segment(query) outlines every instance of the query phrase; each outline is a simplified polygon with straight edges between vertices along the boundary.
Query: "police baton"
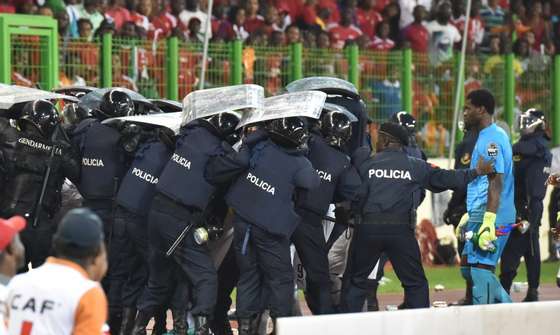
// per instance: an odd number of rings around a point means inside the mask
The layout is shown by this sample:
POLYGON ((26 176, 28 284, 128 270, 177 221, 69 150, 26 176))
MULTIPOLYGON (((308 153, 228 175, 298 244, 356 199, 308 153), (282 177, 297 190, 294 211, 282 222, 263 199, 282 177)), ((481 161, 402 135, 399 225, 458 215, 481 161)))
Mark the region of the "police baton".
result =
POLYGON ((184 239, 191 229, 194 224, 194 220, 190 220, 192 221, 182 230, 180 234, 169 248, 166 253, 166 257, 170 257, 174 252, 178 246, 184 239))
POLYGON ((43 177, 42 185, 40 194, 34 208, 34 214, 33 218, 32 227, 35 228, 39 225, 39 218, 41 215, 42 210, 42 206, 46 192, 51 173, 53 161, 56 150, 55 142, 58 134, 60 132, 64 133, 61 127, 58 123, 51 137, 51 148, 48 161, 47 166, 45 173, 43 177))

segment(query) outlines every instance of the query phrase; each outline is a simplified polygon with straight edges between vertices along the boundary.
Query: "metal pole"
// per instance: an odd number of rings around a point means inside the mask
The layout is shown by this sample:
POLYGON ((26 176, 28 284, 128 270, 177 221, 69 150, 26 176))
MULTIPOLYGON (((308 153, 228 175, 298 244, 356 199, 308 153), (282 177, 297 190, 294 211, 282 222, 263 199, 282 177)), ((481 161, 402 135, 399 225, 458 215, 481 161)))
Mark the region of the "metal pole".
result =
POLYGON ((178 37, 170 37, 167 41, 167 90, 166 94, 168 99, 173 100, 178 100, 178 37))
POLYGON ((553 87, 552 94, 553 104, 552 121, 551 125, 552 131, 552 141, 554 146, 560 145, 560 94, 557 93, 560 91, 560 55, 554 55, 553 83, 553 87))
POLYGON ((236 40, 232 42, 231 48, 232 46, 231 53, 231 76, 230 81, 232 85, 239 85, 243 83, 243 44, 241 40, 236 40))
POLYGON ((200 78, 199 89, 204 89, 205 85, 206 66, 208 57, 209 35, 211 31, 211 22, 212 14, 213 0, 208 0, 208 9, 207 14, 206 25, 204 34, 203 53, 201 68, 200 78))
POLYGON ((349 66, 349 70, 348 77, 350 82, 359 89, 360 80, 359 71, 359 48, 357 44, 353 44, 348 47, 347 52, 348 62, 349 66))
POLYGON ((294 81, 302 78, 303 76, 302 63, 302 43, 296 43, 291 45, 291 80, 289 81, 294 81))
POLYGON ((413 104, 412 79, 412 50, 409 48, 405 48, 402 52, 402 68, 401 75, 402 77, 401 94, 403 98, 402 101, 402 110, 412 114, 413 104))
POLYGON ((9 26, 7 16, 4 14, 0 14, 0 43, 3 47, 0 51, 0 82, 6 84, 11 84, 11 50, 15 46, 11 44, 9 30, 9 26))
POLYGON ((458 72, 458 77, 455 95, 455 102, 453 120, 451 138, 451 142, 449 150, 448 161, 448 169, 450 169, 452 165, 452 161, 454 153, 455 139, 457 131, 457 125, 461 99, 461 90, 464 90, 464 70, 466 49, 467 45, 468 29, 470 20, 470 16, 472 0, 468 0, 466 8, 466 15, 464 29, 462 40, 462 45, 460 57, 460 62, 458 72))
POLYGON ((105 33, 102 37, 102 46, 101 44, 102 52, 102 56, 101 65, 102 69, 101 84, 102 87, 112 87, 112 33, 105 33))
MULTIPOLYGON (((514 57, 512 52, 510 50, 505 57, 505 100, 504 105, 505 119, 510 129, 513 130, 514 120, 515 91, 515 81, 513 65, 513 61, 514 57)), ((509 139, 512 140, 513 136, 509 139)))

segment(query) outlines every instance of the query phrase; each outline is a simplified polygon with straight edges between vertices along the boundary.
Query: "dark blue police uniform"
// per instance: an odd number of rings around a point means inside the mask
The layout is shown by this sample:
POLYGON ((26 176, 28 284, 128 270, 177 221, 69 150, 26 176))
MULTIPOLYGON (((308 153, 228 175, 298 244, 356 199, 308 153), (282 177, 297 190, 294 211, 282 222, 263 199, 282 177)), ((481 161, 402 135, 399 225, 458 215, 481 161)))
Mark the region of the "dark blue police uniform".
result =
POLYGON ((209 158, 222 152, 221 140, 196 121, 182 128, 177 138, 175 150, 162 172, 156 187, 158 193, 154 197, 148 218, 150 251, 148 284, 138 305, 139 310, 151 314, 165 302, 170 290, 169 282, 173 275, 173 269, 178 266, 185 273, 193 287, 193 307, 191 311, 193 315, 211 317, 216 301, 217 276, 215 267, 205 245, 200 245, 195 241, 192 231, 199 225, 205 225, 202 213, 207 207, 211 200, 216 188, 207 181, 204 176, 205 167, 209 158), (191 221, 195 223, 194 227, 171 256, 166 258, 165 253, 184 229, 191 221))
POLYGON ((123 252, 126 260, 126 266, 119 269, 118 276, 123 278, 121 285, 123 305, 127 307, 136 307, 136 303, 148 278, 148 230, 147 217, 156 189, 160 174, 170 158, 172 151, 167 145, 154 138, 144 143, 137 151, 134 159, 128 171, 124 176, 116 199, 118 206, 115 216, 115 226, 124 229, 124 238, 123 242, 127 247, 123 252))
POLYGON ((109 268, 107 274, 102 282, 104 288, 108 295, 110 319, 109 323, 112 329, 117 329, 121 319, 118 315, 122 309, 121 296, 122 279, 113 275, 126 265, 127 261, 124 257, 125 244, 124 227, 116 226, 113 220, 114 213, 116 206, 115 200, 121 181, 127 170, 131 160, 130 156, 126 153, 121 144, 121 134, 116 128, 106 125, 95 119, 90 118, 80 122, 74 131, 72 141, 78 148, 81 155, 81 170, 80 181, 77 187, 83 199, 83 206, 92 209, 102 220, 104 224, 104 230, 107 247, 109 268))
POLYGON ((539 285, 540 271, 540 254, 539 231, 543 210, 543 202, 546 192, 546 187, 545 183, 548 177, 552 156, 548 148, 549 142, 543 131, 539 130, 530 135, 524 136, 512 146, 514 165, 515 187, 515 202, 518 220, 527 220, 531 228, 524 234, 515 228, 511 233, 501 258, 501 268, 500 281, 505 290, 509 292, 513 280, 516 276, 521 257, 524 257, 527 270, 529 289, 537 289, 539 285))
POLYGON ((342 309, 346 312, 361 312, 366 297, 367 279, 378 260, 382 252, 386 253, 394 268, 397 275, 405 290, 405 305, 409 308, 429 307, 428 283, 422 267, 420 254, 414 231, 416 223, 416 209, 419 204, 415 202, 414 193, 424 188, 437 192, 450 188, 462 187, 475 178, 477 173, 473 170, 449 171, 436 168, 422 160, 411 158, 401 149, 386 149, 360 165, 359 172, 364 182, 360 194, 360 200, 357 205, 361 218, 356 227, 350 250, 346 272, 343 280, 342 309))
POLYGON ((302 221, 293 234, 292 239, 302 263, 306 270, 306 288, 305 292, 308 305, 313 314, 327 314, 333 312, 332 302, 330 292, 330 283, 328 255, 322 224, 322 219, 326 214, 331 203, 353 200, 361 184, 361 180, 349 157, 342 152, 330 146, 323 137, 312 132, 308 142, 309 152, 307 157, 319 175, 321 181, 320 186, 312 190, 299 192, 296 211, 300 216, 302 221))
POLYGON ((262 140, 250 148, 247 144, 242 145, 238 153, 214 159, 206 174, 212 179, 219 179, 221 175, 231 174, 235 165, 239 171, 245 170, 233 183, 226 196, 226 203, 235 210, 234 227, 235 231, 234 242, 240 273, 237 291, 237 314, 240 319, 255 318, 264 308, 261 297, 264 287, 270 287, 268 300, 273 318, 291 315, 293 304, 293 273, 290 254, 290 237, 301 219, 295 211, 293 200, 294 193, 298 188, 311 189, 319 186, 320 182, 319 176, 301 150, 283 148, 269 140, 262 140))

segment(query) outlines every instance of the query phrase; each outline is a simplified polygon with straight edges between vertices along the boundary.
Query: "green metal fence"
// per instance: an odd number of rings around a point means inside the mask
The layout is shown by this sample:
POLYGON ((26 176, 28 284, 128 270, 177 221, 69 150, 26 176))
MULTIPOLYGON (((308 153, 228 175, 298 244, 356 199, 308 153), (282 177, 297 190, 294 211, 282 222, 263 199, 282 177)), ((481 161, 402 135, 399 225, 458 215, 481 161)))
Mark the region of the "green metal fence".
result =
MULTIPOLYGON (((427 55, 414 53, 409 50, 383 52, 358 50, 357 46, 350 46, 343 50, 321 49, 305 49, 299 44, 279 48, 245 45, 237 41, 228 43, 211 43, 209 47, 205 84, 205 88, 244 83, 254 83, 264 86, 267 95, 279 94, 285 85, 295 79, 311 76, 333 76, 351 81, 358 87, 372 119, 379 123, 396 111, 407 110, 417 118, 420 133, 419 140, 430 156, 440 156, 449 151, 459 56, 435 67, 430 63, 427 55)), ((179 42, 176 38, 154 42, 143 40, 123 40, 107 35, 95 41, 58 40, 60 71, 56 75, 58 85, 124 86, 138 91, 146 97, 180 99, 190 92, 199 88, 202 62, 202 45, 198 43, 179 42)), ((560 100, 553 87, 560 87, 560 60, 541 54, 522 60, 512 54, 504 55, 468 55, 465 65, 464 93, 482 87, 490 89, 495 95, 497 103, 497 117, 513 127, 519 112, 531 107, 543 109, 553 125, 560 121, 560 100)), ((49 69, 41 60, 47 47, 40 36, 10 34, 11 82, 29 86, 41 84, 49 69)), ((554 144, 560 144, 560 125, 553 128, 554 144)))

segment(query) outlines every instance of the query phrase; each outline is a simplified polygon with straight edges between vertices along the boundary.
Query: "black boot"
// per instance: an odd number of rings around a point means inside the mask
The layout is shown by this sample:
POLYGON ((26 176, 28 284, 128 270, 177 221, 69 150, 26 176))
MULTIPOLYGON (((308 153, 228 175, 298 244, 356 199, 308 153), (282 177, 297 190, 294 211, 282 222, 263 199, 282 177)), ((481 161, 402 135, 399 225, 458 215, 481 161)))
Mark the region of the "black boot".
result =
POLYGON ((211 331, 212 331, 214 335, 233 335, 233 331, 231 327, 231 325, 228 319, 218 320, 214 319, 211 323, 211 331))
POLYGON ((123 310, 122 317, 122 323, 120 329, 119 335, 131 335, 133 329, 136 316, 136 309, 134 308, 125 307, 123 310))
POLYGON ((132 331, 132 335, 145 335, 147 334, 146 329, 147 326, 152 317, 153 312, 152 314, 146 311, 139 311, 137 315, 135 320, 133 329, 132 331))
POLYGON ((536 288, 529 288, 526 296, 522 301, 525 302, 534 302, 539 301, 538 294, 538 289, 536 288))
POLYGON ((369 284, 368 282, 367 302, 367 311, 379 311, 379 308, 377 296, 378 283, 377 282, 369 284))
POLYGON ((253 327, 254 323, 252 319, 250 318, 239 318, 238 321, 238 335, 254 335, 255 332, 253 327))
POLYGON ((112 334, 119 334, 120 332, 121 325, 123 321, 123 319, 122 310, 115 310, 111 311, 111 309, 109 313, 108 325, 112 334))
POLYGON ((188 327, 185 316, 185 311, 180 309, 172 309, 173 325, 174 334, 179 335, 187 335, 188 327))
POLYGON ((209 329, 209 325, 207 317, 203 315, 197 315, 199 316, 195 316, 195 330, 194 334, 197 335, 209 335, 210 333, 209 329))
POLYGON ((166 309, 162 308, 155 313, 154 318, 154 327, 152 331, 152 335, 163 335, 167 334, 167 311, 166 309))

